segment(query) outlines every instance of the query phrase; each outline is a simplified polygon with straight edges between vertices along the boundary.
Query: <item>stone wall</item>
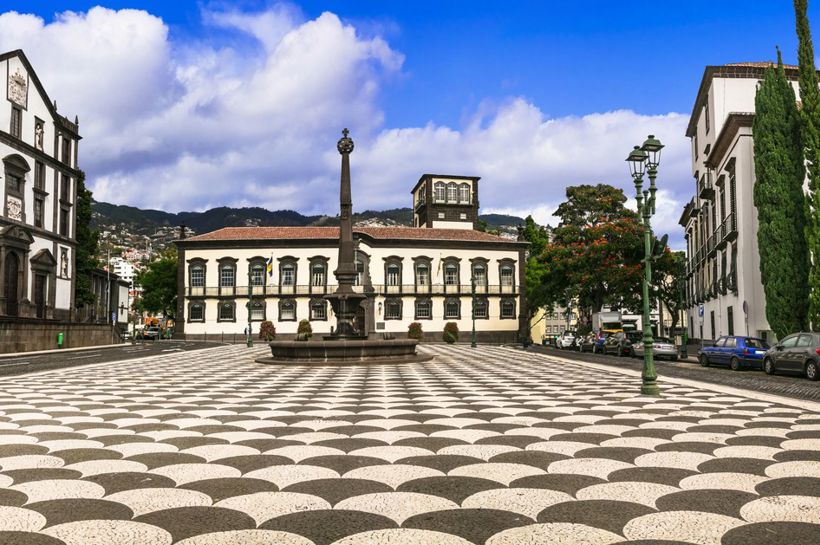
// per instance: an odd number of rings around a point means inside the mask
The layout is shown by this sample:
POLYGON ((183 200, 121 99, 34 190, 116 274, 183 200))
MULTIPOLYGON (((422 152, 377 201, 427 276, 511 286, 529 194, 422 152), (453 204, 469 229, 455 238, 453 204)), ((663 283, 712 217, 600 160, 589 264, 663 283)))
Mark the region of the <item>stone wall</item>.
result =
MULTIPOLYGON (((245 335, 241 333, 235 334, 231 333, 197 334, 186 333, 182 334, 176 333, 173 338, 192 341, 223 342, 229 344, 243 344, 247 341, 245 335)), ((517 331, 477 331, 476 336, 478 344, 508 344, 520 342, 517 331)), ((425 332, 421 343, 443 343, 442 332, 425 332)), ((459 344, 470 343, 471 337, 471 331, 459 331, 459 344)), ((295 340, 296 334, 277 334, 276 340, 295 340)), ((258 330, 254 331, 253 344, 264 343, 258 336, 258 330)), ((382 339, 382 332, 375 332, 371 335, 371 339, 382 339)), ((398 339, 408 338, 406 333, 392 333, 398 339)), ((314 339, 319 341, 323 334, 315 332, 314 339)))
MULTIPOLYGON (((57 349, 57 333, 64 332, 63 348, 70 348, 88 346, 108 345, 112 343, 111 325, 101 324, 83 324, 31 319, 17 319, 15 320, 0 320, 0 353, 11 353, 53 349, 57 349)), ((115 334, 115 343, 120 339, 115 334)))

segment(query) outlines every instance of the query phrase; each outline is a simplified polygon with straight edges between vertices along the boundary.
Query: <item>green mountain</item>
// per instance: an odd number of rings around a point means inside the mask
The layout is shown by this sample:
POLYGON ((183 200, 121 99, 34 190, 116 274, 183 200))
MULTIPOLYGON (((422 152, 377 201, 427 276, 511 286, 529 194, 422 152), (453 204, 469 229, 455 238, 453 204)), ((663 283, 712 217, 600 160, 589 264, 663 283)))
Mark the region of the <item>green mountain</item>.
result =
MULTIPOLYGON (((338 225, 338 218, 330 216, 306 216, 293 210, 282 210, 272 211, 257 207, 236 208, 228 207, 219 207, 200 212, 188 212, 172 213, 123 205, 118 205, 102 202, 92 202, 93 227, 104 229, 125 229, 134 234, 151 235, 161 227, 171 227, 185 225, 197 233, 203 233, 230 226, 305 226, 338 225)), ((354 222, 367 220, 383 222, 390 225, 401 225, 410 226, 412 222, 412 208, 398 208, 381 211, 365 211, 354 214, 354 222)), ((520 217, 496 214, 489 214, 480 216, 491 228, 510 227, 525 223, 520 217)))

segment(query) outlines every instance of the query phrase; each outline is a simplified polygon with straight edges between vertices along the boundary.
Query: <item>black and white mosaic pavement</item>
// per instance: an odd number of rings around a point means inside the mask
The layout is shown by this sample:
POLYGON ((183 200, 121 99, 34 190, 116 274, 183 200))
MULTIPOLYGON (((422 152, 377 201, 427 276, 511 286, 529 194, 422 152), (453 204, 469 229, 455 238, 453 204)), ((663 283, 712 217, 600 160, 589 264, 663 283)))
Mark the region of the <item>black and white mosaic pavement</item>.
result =
POLYGON ((437 357, 424 364, 360 367, 274 367, 252 363, 264 350, 234 346, 0 380, 0 543, 4 545, 214 545, 344 545, 389 544, 409 545, 662 544, 739 545, 820 543, 820 413, 705 389, 665 384, 662 398, 638 397, 636 378, 509 349, 424 346, 437 357))

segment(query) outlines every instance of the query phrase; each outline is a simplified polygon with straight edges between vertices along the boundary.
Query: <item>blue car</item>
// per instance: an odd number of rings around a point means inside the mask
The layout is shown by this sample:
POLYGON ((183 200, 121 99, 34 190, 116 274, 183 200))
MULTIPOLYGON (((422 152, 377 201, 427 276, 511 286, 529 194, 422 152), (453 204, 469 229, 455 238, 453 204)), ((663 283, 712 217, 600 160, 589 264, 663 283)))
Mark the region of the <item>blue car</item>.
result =
POLYGON ((745 367, 762 368, 764 355, 769 347, 766 341, 758 338, 739 336, 723 336, 718 339, 714 345, 701 348, 698 352, 699 365, 706 367, 712 364, 726 365, 733 370, 739 370, 745 367))

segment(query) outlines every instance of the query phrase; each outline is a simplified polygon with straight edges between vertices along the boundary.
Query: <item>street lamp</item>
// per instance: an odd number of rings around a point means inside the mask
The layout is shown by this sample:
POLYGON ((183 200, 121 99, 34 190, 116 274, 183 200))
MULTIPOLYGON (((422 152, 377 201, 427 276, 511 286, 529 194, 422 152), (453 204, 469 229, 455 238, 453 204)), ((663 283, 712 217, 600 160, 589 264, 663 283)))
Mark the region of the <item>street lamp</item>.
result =
POLYGON ((476 336, 475 320, 476 318, 475 314, 476 296, 476 285, 475 276, 471 274, 471 285, 472 307, 472 326, 471 345, 472 349, 477 347, 476 336))
POLYGON ((652 270, 651 265, 653 257, 651 240, 652 236, 651 223, 651 218, 655 211, 655 201, 657 169, 659 164, 661 151, 664 146, 653 135, 649 135, 642 146, 635 146, 626 159, 635 185, 636 194, 637 210, 644 226, 644 262, 645 274, 642 287, 643 303, 643 328, 644 362, 642 373, 641 394, 656 396, 660 395, 653 357, 653 339, 650 321, 650 299, 649 294, 652 278, 652 270), (647 190, 643 190, 643 177, 645 172, 649 176, 650 184, 647 190))

